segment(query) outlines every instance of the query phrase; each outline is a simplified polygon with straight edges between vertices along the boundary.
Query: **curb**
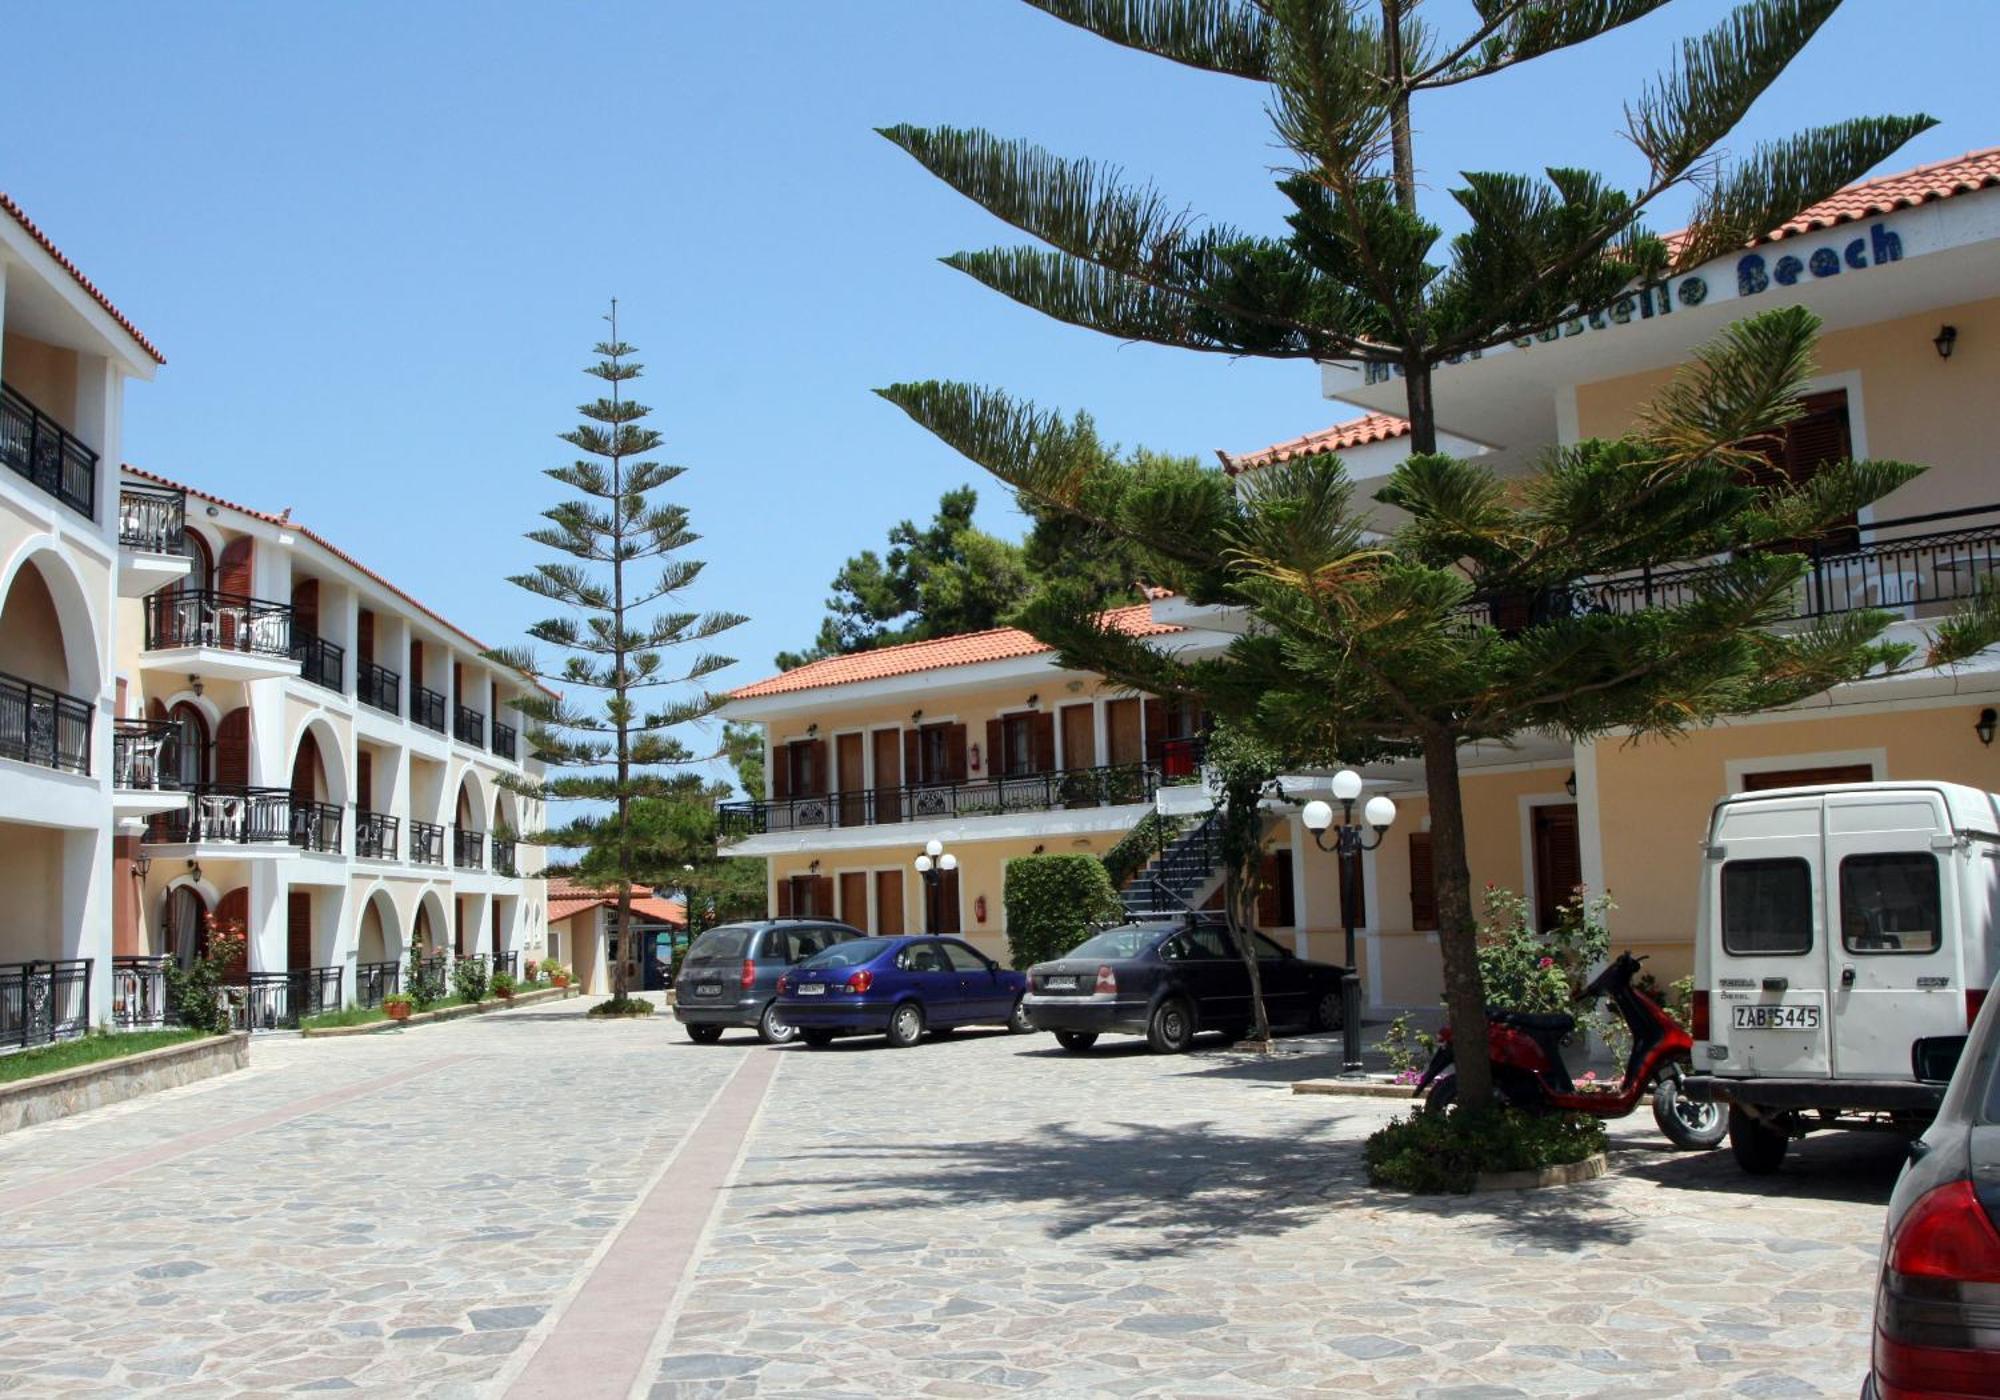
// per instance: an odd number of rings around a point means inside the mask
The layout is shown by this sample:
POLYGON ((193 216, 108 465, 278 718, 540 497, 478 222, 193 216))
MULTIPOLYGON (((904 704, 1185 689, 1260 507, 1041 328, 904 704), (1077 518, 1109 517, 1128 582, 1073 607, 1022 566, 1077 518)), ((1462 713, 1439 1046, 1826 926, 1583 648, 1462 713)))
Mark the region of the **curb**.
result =
POLYGON ((510 1000, 492 998, 473 1005, 448 1007, 433 1011, 416 1013, 401 1021, 387 1019, 357 1025, 304 1029, 299 1032, 302 1038, 334 1038, 379 1033, 400 1028, 453 1020, 564 999, 581 994, 575 986, 563 988, 548 988, 518 995, 510 1000))
POLYGON ((1414 1086, 1370 1080, 1311 1079, 1295 1081, 1291 1087, 1294 1094, 1393 1099, 1416 1101, 1412 1092, 1414 1086))
POLYGON ((249 1034, 233 1032, 110 1059, 0 1085, 0 1134, 244 1068, 248 1060, 249 1034))
POLYGON ((1599 1178, 1607 1174, 1609 1164, 1605 1153, 1598 1153, 1577 1162, 1552 1166, 1538 1170, 1477 1174, 1473 1190, 1477 1193, 1507 1191, 1576 1184, 1599 1178))

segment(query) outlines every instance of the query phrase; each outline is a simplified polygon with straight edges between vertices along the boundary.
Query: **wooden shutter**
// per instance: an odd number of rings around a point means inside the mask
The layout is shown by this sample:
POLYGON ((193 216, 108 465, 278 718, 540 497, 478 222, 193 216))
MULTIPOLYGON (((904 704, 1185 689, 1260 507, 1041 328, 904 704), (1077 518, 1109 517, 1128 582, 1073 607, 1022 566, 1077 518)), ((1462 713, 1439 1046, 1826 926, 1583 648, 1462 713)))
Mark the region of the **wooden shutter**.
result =
POLYGON ((1537 929, 1545 932, 1557 925, 1560 907, 1571 899, 1582 878, 1577 807, 1568 804, 1538 806, 1531 808, 1532 816, 1537 929))
POLYGON ((1074 704, 1062 708, 1063 750, 1062 763, 1067 770, 1082 770, 1097 767, 1095 721, 1092 705, 1087 704, 1074 704))
POLYGON ((1055 719, 1053 713, 1044 712, 1033 715, 1030 722, 1031 726, 1034 769, 1036 773, 1048 773, 1056 770, 1055 719))
POLYGON ((166 721, 169 717, 169 712, 163 701, 156 696, 148 700, 147 711, 148 718, 154 721, 166 721))
POLYGON ((314 579, 308 579, 294 586, 292 593, 293 623, 295 635, 319 635, 319 605, 320 597, 319 582, 314 579))
POLYGON ((503 952, 503 923, 500 902, 496 899, 490 903, 490 950, 496 957, 503 952))
POLYGON ((922 760, 922 743, 921 730, 914 727, 904 731, 904 760, 903 781, 905 785, 914 786, 933 780, 935 776, 923 773, 922 760))
POLYGON ((1157 766, 1162 762, 1164 755, 1164 741, 1167 736, 1166 705, 1160 698, 1148 697, 1143 702, 1145 755, 1147 760, 1157 766))
MULTIPOLYGON (((220 930, 226 928, 239 935, 248 935, 249 893, 247 887, 239 887, 224 894, 218 901, 210 916, 211 929, 220 930)), ((223 970, 224 981, 243 982, 248 978, 248 936, 238 945, 240 952, 223 970)))
POLYGON ((776 881, 776 906, 775 916, 779 918, 789 917, 793 914, 792 901, 791 880, 787 878, 776 881))
POLYGON ((900 870, 876 871, 876 919, 873 933, 886 937, 903 935, 905 929, 905 914, 903 900, 903 876, 900 870))
POLYGON ((830 876, 813 877, 812 913, 816 916, 824 918, 836 918, 836 889, 834 879, 830 876))
POLYGON ((769 764, 772 800, 788 800, 791 795, 791 765, 790 744, 771 745, 769 764))
POLYGON ((806 751, 810 777, 810 792, 800 795, 825 796, 829 791, 828 753, 826 741, 822 739, 806 740, 806 751))
POLYGON ((250 713, 248 707, 239 707, 223 716, 215 735, 214 773, 216 783, 246 785, 250 782, 250 713))
POLYGON ((312 899, 310 890, 294 889, 288 892, 287 907, 287 971, 299 971, 312 967, 311 909, 312 899))
POLYGON ((372 799, 372 754, 364 749, 357 757, 357 806, 360 810, 370 812, 374 811, 372 799))
POLYGON ((1412 926, 1413 930, 1435 930, 1438 925, 1436 906, 1431 836, 1429 832, 1411 832, 1408 837, 1408 853, 1412 926))
POLYGON ((1005 721, 999 718, 987 720, 985 727, 984 771, 987 776, 996 778, 1006 776, 1005 721))
POLYGON ((1280 901, 1278 864, 1274 854, 1267 853, 1260 864, 1260 887, 1257 899, 1255 916, 1257 927, 1265 930, 1280 927, 1280 901))
POLYGON ((410 642, 408 667, 410 674, 410 683, 412 687, 424 684, 424 648, 421 639, 412 638, 410 642))
POLYGON ((371 610, 363 609, 359 611, 357 622, 357 650, 360 661, 365 664, 372 664, 374 660, 375 616, 371 610))
POLYGON ((869 877, 866 872, 845 872, 840 877, 840 894, 839 917, 841 921, 857 929, 867 930, 867 910, 869 877))
POLYGON ((943 872, 937 883, 937 903, 936 926, 930 931, 941 934, 955 934, 961 931, 961 918, 959 906, 959 872, 955 869, 943 872))
POLYGON ((250 536, 238 536, 226 543, 216 567, 214 585, 217 591, 245 596, 252 594, 254 543, 250 536))
POLYGON ((967 771, 968 730, 965 724, 952 724, 945 727, 946 771, 944 781, 951 783, 961 783, 966 781, 967 771))

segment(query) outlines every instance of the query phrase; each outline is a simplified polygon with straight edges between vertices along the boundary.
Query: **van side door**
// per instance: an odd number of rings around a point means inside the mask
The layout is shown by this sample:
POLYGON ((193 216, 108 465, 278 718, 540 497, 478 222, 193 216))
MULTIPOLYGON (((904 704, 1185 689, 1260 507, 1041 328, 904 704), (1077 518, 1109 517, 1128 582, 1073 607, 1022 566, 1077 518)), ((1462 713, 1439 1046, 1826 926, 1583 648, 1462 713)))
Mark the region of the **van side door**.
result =
POLYGON ((1705 1067, 1729 1076, 1822 1077, 1829 1075, 1828 960, 1823 893, 1822 796, 1804 793, 1726 807, 1709 854, 1704 916, 1710 942, 1711 1012, 1710 1045, 1727 1051, 1705 1067))

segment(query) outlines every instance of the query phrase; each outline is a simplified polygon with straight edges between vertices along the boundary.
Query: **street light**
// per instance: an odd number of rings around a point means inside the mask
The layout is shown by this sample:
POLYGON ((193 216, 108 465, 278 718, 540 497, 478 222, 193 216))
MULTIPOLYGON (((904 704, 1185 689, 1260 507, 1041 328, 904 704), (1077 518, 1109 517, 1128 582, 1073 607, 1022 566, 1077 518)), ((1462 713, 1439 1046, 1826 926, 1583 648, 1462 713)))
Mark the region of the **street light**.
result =
POLYGON ((1354 805, 1363 790, 1363 780, 1355 771, 1343 769, 1332 778, 1332 792, 1342 805, 1341 825, 1333 827, 1333 808, 1322 799, 1306 803, 1301 819, 1321 851, 1337 854, 1341 861, 1342 920, 1345 932, 1345 957, 1347 973, 1342 982, 1343 1018, 1343 1073, 1358 1073, 1362 1067, 1360 1036, 1360 990, 1356 974, 1355 921, 1355 893, 1359 887, 1358 861, 1362 852, 1378 849, 1397 814, 1393 800, 1379 794, 1366 802, 1362 815, 1366 828, 1372 829, 1372 837, 1354 821, 1354 805), (1330 828, 1334 833, 1334 844, 1329 846, 1324 836, 1330 828))

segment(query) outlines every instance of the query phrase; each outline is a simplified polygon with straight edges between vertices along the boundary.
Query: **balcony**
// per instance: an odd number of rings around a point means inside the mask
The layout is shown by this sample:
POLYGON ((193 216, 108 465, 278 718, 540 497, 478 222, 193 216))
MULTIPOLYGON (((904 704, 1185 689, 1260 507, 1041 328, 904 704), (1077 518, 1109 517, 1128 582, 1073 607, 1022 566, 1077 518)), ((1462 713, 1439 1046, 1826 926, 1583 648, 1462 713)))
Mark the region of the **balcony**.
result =
POLYGON ((362 859, 398 860, 400 831, 400 822, 398 818, 386 814, 356 810, 356 855, 362 859))
POLYGON ((452 843, 454 868, 469 870, 479 870, 484 868, 485 833, 460 827, 454 829, 452 843))
POLYGON ((378 1007, 386 996, 397 992, 400 985, 401 965, 396 960, 356 964, 356 1005, 363 1007, 378 1007))
POLYGON ((90 773, 91 735, 94 708, 85 700, 0 672, 0 757, 54 770, 86 774, 90 773))
POLYGON ((764 801, 727 802, 717 805, 722 833, 731 837, 921 821, 1063 811, 1151 803, 1160 785, 1159 771, 1150 763, 1071 770, 959 783, 882 788, 764 801))
POLYGON ((363 662, 358 665, 357 682, 357 696, 361 703, 391 715, 399 715, 401 707, 401 674, 370 662, 363 662))
POLYGON ((300 675, 302 679, 337 693, 344 693, 344 648, 312 634, 294 633, 290 655, 301 664, 300 675))
POLYGON ((182 807, 186 801, 180 750, 180 728, 166 720, 116 719, 112 739, 114 809, 118 818, 145 818, 182 807))
POLYGON ((495 719, 492 728, 492 752, 497 756, 512 760, 517 758, 517 735, 515 729, 495 719))
POLYGON ((112 959, 112 1023, 120 1029, 143 1029, 164 1027, 169 1021, 166 993, 166 968, 172 960, 164 956, 135 956, 119 955, 112 959))
POLYGON ((502 876, 514 877, 518 875, 516 860, 517 842, 495 836, 492 843, 492 862, 494 871, 502 876))
POLYGON ((0 963, 0 1053, 83 1036, 90 1029, 90 987, 93 959, 0 963))
POLYGON ((193 787, 174 809, 156 814, 149 820, 143 840, 151 844, 223 845, 242 847, 289 848, 295 843, 291 793, 286 789, 227 784, 201 784, 193 787))
POLYGON ((342 1001, 342 969, 338 967, 317 967, 293 971, 248 973, 245 982, 223 987, 222 991, 229 1008, 232 1030, 272 1030, 297 1028, 302 1018, 340 1009, 342 1001))
POLYGON ((143 597, 188 576, 192 563, 185 550, 186 493, 176 488, 158 488, 121 484, 119 499, 119 543, 121 552, 118 583, 121 597, 143 597))
POLYGON ((291 813, 291 844, 305 850, 323 853, 340 853, 342 848, 343 809, 335 804, 294 799, 291 813))
POLYGON ((442 694, 414 683, 411 689, 410 718, 412 722, 441 734, 445 732, 446 699, 442 694))
POLYGON ((0 463, 48 495, 86 517, 95 520, 96 482, 98 456, 12 387, 0 383, 0 463))
POLYGON ((441 824, 412 820, 409 824, 409 860, 412 864, 442 867, 445 863, 445 829, 441 824))
POLYGON ((213 590, 167 590, 148 597, 145 609, 144 661, 148 668, 245 680, 298 673, 292 645, 292 611, 291 606, 213 590))
POLYGON ((483 713, 460 704, 456 706, 454 712, 454 734, 459 741, 475 747, 485 747, 485 723, 486 717, 483 713))

